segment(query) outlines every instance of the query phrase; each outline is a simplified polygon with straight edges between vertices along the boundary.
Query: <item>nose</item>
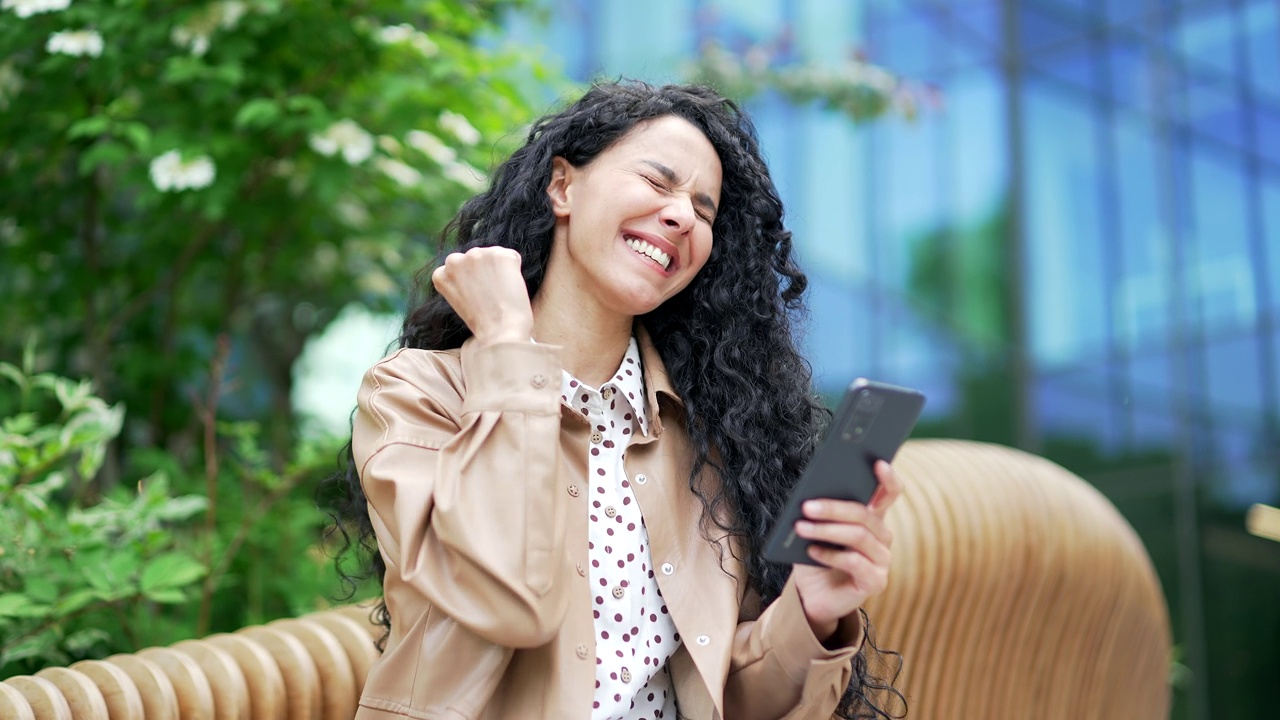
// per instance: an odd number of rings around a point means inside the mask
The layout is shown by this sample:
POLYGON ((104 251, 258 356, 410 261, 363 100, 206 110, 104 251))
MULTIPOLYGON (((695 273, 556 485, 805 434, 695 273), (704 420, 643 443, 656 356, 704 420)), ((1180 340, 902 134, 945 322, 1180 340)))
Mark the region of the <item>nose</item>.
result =
POLYGON ((673 195, 660 212, 660 222, 668 229, 681 233, 687 233, 693 226, 697 218, 690 198, 682 195, 673 195))

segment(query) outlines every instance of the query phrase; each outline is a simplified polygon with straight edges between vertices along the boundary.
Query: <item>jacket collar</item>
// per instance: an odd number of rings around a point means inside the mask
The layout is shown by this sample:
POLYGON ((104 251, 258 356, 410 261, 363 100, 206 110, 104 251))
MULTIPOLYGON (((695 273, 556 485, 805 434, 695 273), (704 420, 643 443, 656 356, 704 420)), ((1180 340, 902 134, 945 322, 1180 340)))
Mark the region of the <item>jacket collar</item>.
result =
POLYGON ((641 322, 637 321, 634 328, 634 334, 639 346, 643 369, 644 383, 646 390, 649 414, 653 435, 660 436, 663 428, 659 400, 659 394, 664 395, 681 407, 683 406, 683 400, 673 386, 661 357, 646 327, 641 322))

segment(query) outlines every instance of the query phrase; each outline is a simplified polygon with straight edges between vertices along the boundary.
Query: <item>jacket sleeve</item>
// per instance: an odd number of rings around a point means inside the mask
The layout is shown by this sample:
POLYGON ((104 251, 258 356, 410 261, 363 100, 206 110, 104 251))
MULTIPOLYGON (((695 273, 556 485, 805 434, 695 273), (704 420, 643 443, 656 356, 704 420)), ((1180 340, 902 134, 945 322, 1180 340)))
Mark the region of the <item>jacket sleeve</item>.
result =
POLYGON ((567 503, 555 487, 560 454, 560 364, 555 347, 511 342, 477 349, 464 345, 461 361, 466 385, 464 400, 434 354, 404 349, 377 364, 365 374, 353 423, 353 452, 380 549, 387 564, 387 582, 401 582, 423 596, 429 604, 485 640, 507 647, 535 647, 550 642, 564 618, 569 598, 564 583, 557 582, 568 562, 564 549, 567 503))
POLYGON ((851 661, 860 648, 864 637, 860 613, 854 613, 840 621, 827 649, 814 635, 804 614, 798 591, 792 580, 788 580, 780 596, 755 619, 738 623, 724 696, 725 717, 746 720, 784 719, 791 720, 827 720, 831 718, 852 677, 851 661))

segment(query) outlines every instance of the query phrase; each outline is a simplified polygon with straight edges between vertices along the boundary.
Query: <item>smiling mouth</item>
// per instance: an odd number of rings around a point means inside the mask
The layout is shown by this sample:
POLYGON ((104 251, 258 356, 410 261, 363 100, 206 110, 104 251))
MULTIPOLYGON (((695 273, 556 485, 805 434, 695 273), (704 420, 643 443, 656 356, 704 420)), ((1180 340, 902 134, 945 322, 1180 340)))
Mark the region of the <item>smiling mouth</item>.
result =
POLYGON ((660 266, 664 271, 668 269, 672 261, 672 257, 648 242, 639 238, 628 235, 624 235, 624 241, 628 247, 637 253, 648 258, 660 266))

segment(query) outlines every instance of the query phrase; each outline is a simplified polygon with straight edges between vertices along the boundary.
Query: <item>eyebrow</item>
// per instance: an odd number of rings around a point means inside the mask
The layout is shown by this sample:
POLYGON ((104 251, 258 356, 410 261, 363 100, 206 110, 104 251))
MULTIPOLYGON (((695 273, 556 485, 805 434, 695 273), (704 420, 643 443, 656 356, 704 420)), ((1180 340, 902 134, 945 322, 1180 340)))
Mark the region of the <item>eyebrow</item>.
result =
MULTIPOLYGON (((679 180, 675 171, 669 167, 659 162, 651 160, 643 160, 644 163, 650 166, 655 170, 668 182, 672 184, 678 184, 679 180)), ((698 205, 702 206, 704 210, 708 210, 713 217, 718 213, 718 209, 715 203, 708 194, 701 192, 697 192, 693 194, 693 201, 698 205)))

